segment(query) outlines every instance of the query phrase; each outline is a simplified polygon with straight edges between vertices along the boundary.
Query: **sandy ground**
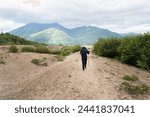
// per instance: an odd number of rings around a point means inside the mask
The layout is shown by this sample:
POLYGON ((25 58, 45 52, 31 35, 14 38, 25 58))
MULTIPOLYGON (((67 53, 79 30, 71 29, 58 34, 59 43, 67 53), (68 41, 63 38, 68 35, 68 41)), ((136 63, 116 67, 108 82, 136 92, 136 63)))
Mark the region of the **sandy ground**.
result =
POLYGON ((101 57, 97 57, 97 56, 91 53, 88 58, 88 63, 87 68, 84 72, 81 67, 81 60, 79 52, 78 52, 67 57, 64 61, 60 62, 52 55, 45 54, 29 53, 17 53, 19 54, 12 53, 8 53, 6 47, 0 47, 0 56, 3 56, 5 59, 5 64, 0 64, 0 99, 102 99, 100 100, 109 99, 150 99, 150 95, 144 95, 136 97, 131 96, 127 93, 119 89, 120 85, 123 81, 122 77, 125 75, 135 75, 139 77, 141 82, 148 84, 150 84, 150 74, 146 71, 130 66, 121 63, 115 60, 101 57), (30 62, 35 58, 46 58, 47 60, 48 66, 37 66, 30 62))

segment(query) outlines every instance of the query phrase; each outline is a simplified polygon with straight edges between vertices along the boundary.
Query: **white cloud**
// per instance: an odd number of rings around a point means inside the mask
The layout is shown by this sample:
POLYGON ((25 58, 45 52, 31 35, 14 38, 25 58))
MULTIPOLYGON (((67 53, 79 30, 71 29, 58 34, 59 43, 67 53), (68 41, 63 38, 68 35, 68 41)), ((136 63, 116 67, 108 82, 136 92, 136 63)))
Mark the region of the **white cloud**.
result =
POLYGON ((15 22, 11 20, 1 19, 0 20, 0 32, 4 32, 13 30, 14 28, 19 27, 23 25, 22 23, 15 22))
POLYGON ((34 7, 39 6, 40 5, 40 1, 38 0, 24 0, 23 3, 26 4, 31 4, 33 8, 34 7))
MULTIPOLYGON (((4 22, 11 21, 17 24, 24 24, 32 22, 44 23, 48 23, 57 22, 67 27, 74 27, 84 25, 90 25, 92 24, 100 27, 109 29, 113 31, 122 32, 140 32, 149 31, 150 18, 149 13, 150 15, 150 1, 148 0, 0 0, 0 18, 4 20, 6 21, 4 22)), ((2 29, 2 27, 0 24, 0 28, 2 29)), ((10 26, 10 30, 11 28, 13 26, 10 26)), ((9 25, 8 28, 9 30, 9 25)))

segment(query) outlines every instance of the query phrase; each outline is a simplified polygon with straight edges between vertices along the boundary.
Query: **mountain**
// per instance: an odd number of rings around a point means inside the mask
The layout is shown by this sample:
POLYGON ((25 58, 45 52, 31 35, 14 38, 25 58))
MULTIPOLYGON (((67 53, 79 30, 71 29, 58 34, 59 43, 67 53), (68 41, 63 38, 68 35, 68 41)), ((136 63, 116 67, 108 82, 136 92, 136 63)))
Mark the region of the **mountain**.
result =
POLYGON ((49 28, 54 28, 62 30, 64 30, 66 29, 62 26, 56 23, 50 24, 43 24, 33 23, 29 23, 31 24, 26 24, 26 25, 14 30, 10 31, 10 33, 20 36, 25 36, 31 34, 36 33, 49 28))
POLYGON ((10 33, 27 39, 30 40, 44 43, 49 44, 91 44, 95 42, 101 37, 120 37, 120 34, 113 32, 109 31, 109 30, 96 27, 92 26, 83 26, 70 29, 64 27, 57 23, 47 24, 29 23, 31 24, 26 24, 26 25, 14 30, 10 31, 10 33))

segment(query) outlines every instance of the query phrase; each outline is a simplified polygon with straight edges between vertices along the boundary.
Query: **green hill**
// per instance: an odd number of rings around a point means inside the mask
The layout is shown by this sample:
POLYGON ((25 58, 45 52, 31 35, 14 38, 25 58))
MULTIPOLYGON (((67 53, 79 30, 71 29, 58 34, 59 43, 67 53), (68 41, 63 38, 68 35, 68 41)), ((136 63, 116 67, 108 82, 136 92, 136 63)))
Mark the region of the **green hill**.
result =
POLYGON ((51 28, 44 30, 40 32, 35 33, 28 36, 26 37, 34 41, 38 42, 42 42, 48 44, 71 44, 72 40, 72 38, 62 31, 55 28, 51 28))
POLYGON ((36 45, 34 44, 42 45, 39 43, 35 42, 27 40, 26 40, 23 38, 13 35, 9 33, 1 33, 0 36, 0 45, 11 45, 15 44, 16 45, 36 45))

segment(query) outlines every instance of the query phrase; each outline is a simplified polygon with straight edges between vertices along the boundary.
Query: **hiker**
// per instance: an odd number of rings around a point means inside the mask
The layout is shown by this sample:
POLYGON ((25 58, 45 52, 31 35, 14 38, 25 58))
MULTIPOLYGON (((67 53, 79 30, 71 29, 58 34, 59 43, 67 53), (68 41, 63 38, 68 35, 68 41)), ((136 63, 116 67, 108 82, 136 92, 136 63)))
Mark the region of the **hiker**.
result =
POLYGON ((86 47, 82 47, 80 51, 82 62, 82 69, 85 70, 87 62, 87 54, 89 54, 89 52, 86 47))

